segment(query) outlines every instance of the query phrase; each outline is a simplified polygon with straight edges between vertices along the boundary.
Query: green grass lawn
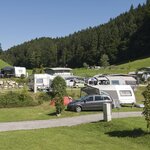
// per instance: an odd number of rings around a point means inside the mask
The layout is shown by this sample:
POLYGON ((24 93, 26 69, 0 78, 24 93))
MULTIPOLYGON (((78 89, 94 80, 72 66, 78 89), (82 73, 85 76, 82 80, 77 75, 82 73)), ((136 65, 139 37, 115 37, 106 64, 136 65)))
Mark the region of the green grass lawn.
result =
MULTIPOLYGON (((28 107, 12 108, 1 108, 0 111, 0 122, 6 122, 19 121, 36 120, 42 120, 58 118, 55 113, 55 107, 50 106, 49 103, 50 102, 45 102, 45 103, 39 106, 32 107, 28 107)), ((78 113, 71 111, 64 110, 59 118, 65 117, 69 117, 83 115, 96 113, 100 113, 100 111, 85 111, 78 113)))
POLYGON ((140 86, 140 88, 139 86, 135 92, 134 92, 136 97, 137 103, 143 103, 144 98, 142 94, 146 87, 144 86, 140 86))
POLYGON ((150 146, 149 138, 150 140, 150 134, 146 134, 146 124, 144 118, 138 117, 140 118, 131 118, 117 119, 113 119, 113 121, 108 123, 104 122, 96 122, 69 127, 61 127, 44 129, 32 130, 20 131, 0 132, 0 149, 3 150, 59 150, 85 150, 83 149, 90 150, 99 150, 97 149, 106 150, 129 150, 127 149, 136 150, 149 150, 150 146))
MULTIPOLYGON (((58 118, 55 113, 55 107, 50 106, 47 102, 39 106, 32 107, 28 107, 12 108, 1 108, 0 111, 0 122, 8 122, 19 121, 36 120, 41 120, 54 119, 58 118)), ((101 111, 83 111, 79 113, 78 113, 71 111, 64 110, 59 118, 70 117, 84 115, 100 113, 104 113, 101 111)), ((134 108, 128 107, 122 107, 119 109, 114 109, 111 111, 115 112, 119 112, 136 111, 142 111, 142 109, 141 108, 137 108, 133 107, 134 108)))

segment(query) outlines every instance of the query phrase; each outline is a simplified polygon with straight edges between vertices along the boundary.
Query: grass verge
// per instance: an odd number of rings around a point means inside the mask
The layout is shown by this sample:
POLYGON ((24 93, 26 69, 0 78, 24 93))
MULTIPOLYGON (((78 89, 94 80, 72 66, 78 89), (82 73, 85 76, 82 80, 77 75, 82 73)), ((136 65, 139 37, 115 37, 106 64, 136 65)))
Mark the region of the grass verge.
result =
POLYGON ((146 124, 144 118, 138 117, 136 118, 113 119, 113 121, 108 123, 104 122, 95 122, 87 124, 77 125, 79 126, 65 127, 53 128, 33 130, 27 131, 22 131, 0 132, 0 149, 7 150, 11 149, 12 150, 26 150, 30 149, 35 150, 47 150, 51 149, 60 150, 84 150, 82 149, 91 150, 95 150, 99 149, 106 150, 112 149, 119 150, 125 150, 129 149, 136 150, 149 150, 150 144, 149 140, 150 138, 150 134, 146 134, 146 124))

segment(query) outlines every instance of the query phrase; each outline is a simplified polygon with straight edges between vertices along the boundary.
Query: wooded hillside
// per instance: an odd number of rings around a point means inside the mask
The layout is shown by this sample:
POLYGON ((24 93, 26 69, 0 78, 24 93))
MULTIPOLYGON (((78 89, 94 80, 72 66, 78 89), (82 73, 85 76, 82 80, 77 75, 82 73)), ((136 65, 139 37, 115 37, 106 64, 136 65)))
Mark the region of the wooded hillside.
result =
POLYGON ((104 54, 108 56, 108 60, 110 64, 116 64, 137 59, 142 57, 146 57, 150 56, 150 4, 148 0, 146 4, 142 5, 139 4, 137 8, 133 8, 133 6, 131 6, 130 10, 113 19, 111 19, 108 23, 97 26, 93 28, 90 27, 84 30, 82 30, 68 36, 54 39, 46 37, 41 38, 32 40, 11 48, 1 54, 1 58, 6 61, 12 65, 17 66, 24 66, 28 68, 33 68, 43 66, 43 67, 66 66, 74 68, 77 67, 81 67, 85 64, 92 65, 101 65, 101 59, 104 54))

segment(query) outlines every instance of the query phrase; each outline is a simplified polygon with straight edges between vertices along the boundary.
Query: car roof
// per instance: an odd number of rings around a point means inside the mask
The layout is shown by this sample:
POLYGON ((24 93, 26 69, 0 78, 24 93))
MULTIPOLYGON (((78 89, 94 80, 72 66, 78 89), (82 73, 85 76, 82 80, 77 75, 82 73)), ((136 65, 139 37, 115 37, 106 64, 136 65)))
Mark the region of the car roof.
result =
POLYGON ((89 95, 85 95, 88 96, 108 96, 111 97, 109 95, 105 94, 91 94, 89 95))

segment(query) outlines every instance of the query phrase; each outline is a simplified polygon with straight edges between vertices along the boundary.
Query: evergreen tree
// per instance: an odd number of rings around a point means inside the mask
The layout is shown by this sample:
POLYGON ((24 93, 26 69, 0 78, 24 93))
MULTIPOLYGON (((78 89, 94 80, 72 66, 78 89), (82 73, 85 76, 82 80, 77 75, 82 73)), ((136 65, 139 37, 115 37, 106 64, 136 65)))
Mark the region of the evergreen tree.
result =
POLYGON ((150 0, 147 0, 146 3, 146 5, 149 5, 150 4, 150 0))
POLYGON ((1 46, 1 42, 0 44, 0 55, 1 55, 3 51, 1 46))
POLYGON ((130 12, 134 10, 134 8, 133 3, 130 8, 130 12))

